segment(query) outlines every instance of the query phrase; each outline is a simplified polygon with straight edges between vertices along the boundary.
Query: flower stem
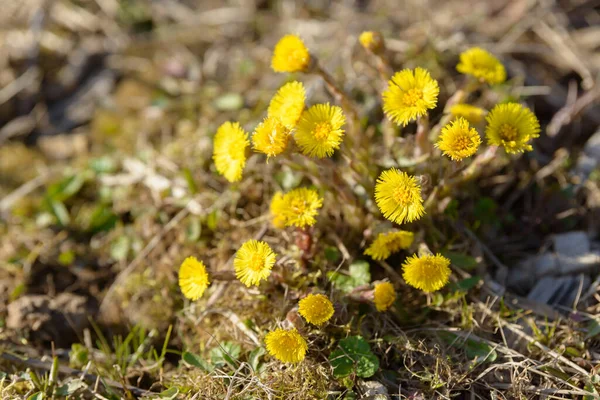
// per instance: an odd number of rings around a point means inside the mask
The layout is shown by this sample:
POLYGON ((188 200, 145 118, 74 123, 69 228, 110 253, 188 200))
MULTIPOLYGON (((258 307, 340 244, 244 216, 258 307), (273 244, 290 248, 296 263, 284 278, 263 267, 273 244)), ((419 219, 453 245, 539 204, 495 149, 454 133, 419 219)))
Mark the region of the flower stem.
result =
POLYGON ((417 158, 421 156, 430 152, 430 144, 428 136, 429 128, 429 121, 427 115, 417 118, 417 131, 415 135, 415 144, 414 157, 417 158))

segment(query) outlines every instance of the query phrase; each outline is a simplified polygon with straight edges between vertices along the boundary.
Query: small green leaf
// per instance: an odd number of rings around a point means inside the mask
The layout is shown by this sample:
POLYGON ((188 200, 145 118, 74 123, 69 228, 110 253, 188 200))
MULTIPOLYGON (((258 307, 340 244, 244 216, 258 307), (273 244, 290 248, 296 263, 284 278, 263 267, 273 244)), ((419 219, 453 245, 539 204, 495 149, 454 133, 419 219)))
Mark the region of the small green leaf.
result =
POLYGON ((70 223, 70 218, 68 210, 62 202, 58 200, 49 200, 49 206, 50 210, 56 219, 58 224, 62 226, 66 226, 70 223))
POLYGON ((43 400, 45 396, 44 397, 44 393, 40 391, 41 392, 37 392, 28 397, 27 400, 43 400))
POLYGON ((324 251, 325 255, 325 257, 328 261, 333 262, 333 263, 338 262, 341 257, 341 255, 339 251, 336 247, 331 246, 327 246, 324 251))
POLYGON ((202 230, 201 222, 199 218, 194 216, 188 217, 188 223, 186 227, 186 239, 191 242, 196 242, 200 238, 202 230))
POLYGON ((477 267, 478 263, 476 259, 472 257, 462 253, 449 251, 442 251, 441 254, 449 259, 453 265, 462 269, 466 271, 470 271, 475 269, 477 267))
POLYGON ((222 365, 227 364, 234 366, 237 359, 238 359, 241 352, 241 348, 239 344, 227 341, 220 344, 221 345, 212 349, 210 353, 211 357, 211 363, 216 367, 224 366, 222 365))
POLYGON ((475 287, 481 280, 482 279, 478 276, 472 276, 472 277, 464 279, 458 282, 454 283, 451 287, 452 291, 458 291, 467 292, 471 289, 475 287))
POLYGON ((57 388, 57 389, 55 394, 59 396, 69 396, 76 392, 77 391, 86 387, 88 386, 85 383, 80 380, 73 380, 57 388))
POLYGON ((372 353, 368 342, 360 336, 352 336, 341 340, 338 344, 338 349, 332 352, 329 359, 334 369, 334 376, 341 378, 348 376, 355 370, 357 376, 364 378, 372 377, 379 368, 379 360, 376 355, 372 353))
POLYGON ((587 333, 584 339, 584 340, 588 340, 600 334, 600 324, 598 320, 599 319, 593 318, 588 322, 587 329, 587 333))
POLYGON ((221 111, 234 111, 238 110, 242 108, 244 104, 244 100, 242 96, 238 93, 226 93, 215 100, 214 104, 217 109, 221 111))
POLYGON ((212 372, 213 368, 212 366, 202 359, 198 355, 185 351, 182 356, 182 360, 187 364, 191 366, 197 367, 207 372, 212 372))
POLYGON ((110 253, 112 258, 117 261, 122 261, 126 259, 130 249, 131 245, 131 241, 128 236, 123 236, 118 237, 115 241, 112 242, 110 249, 110 253))
POLYGON ((94 210, 89 220, 87 230, 92 233, 95 233, 112 230, 116 224, 118 220, 118 216, 107 206, 101 204, 94 210))
POLYGON ((260 363, 260 357, 266 354, 266 350, 262 347, 257 347, 249 354, 248 359, 249 362, 251 366, 254 371, 260 372, 262 368, 261 369, 262 365, 260 363))
POLYGON ((75 258, 75 252, 72 250, 68 250, 61 252, 58 258, 59 265, 60 264, 64 266, 68 266, 72 264, 74 262, 75 258))
POLYGON ((370 283, 371 277, 369 270, 369 263, 362 260, 358 260, 351 264, 347 273, 333 271, 329 271, 327 275, 329 279, 334 285, 335 287, 344 292, 348 293, 358 286, 365 285, 370 283))
POLYGON ((166 390, 165 390, 158 394, 158 398, 160 399, 167 400, 171 400, 176 398, 179 393, 179 389, 174 386, 170 388, 166 390))

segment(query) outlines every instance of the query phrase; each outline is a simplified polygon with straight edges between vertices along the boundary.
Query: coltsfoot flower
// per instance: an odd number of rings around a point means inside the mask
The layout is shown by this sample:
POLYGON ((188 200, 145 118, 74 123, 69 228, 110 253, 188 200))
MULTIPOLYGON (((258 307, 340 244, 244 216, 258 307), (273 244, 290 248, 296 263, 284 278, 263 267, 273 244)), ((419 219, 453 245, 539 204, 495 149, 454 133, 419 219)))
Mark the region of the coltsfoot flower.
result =
POLYGON ((308 348, 306 341, 296 330, 275 329, 277 330, 267 333, 265 340, 266 348, 269 354, 284 363, 300 363, 305 357, 306 352, 308 348))
POLYGON ((473 47, 460 54, 460 60, 456 68, 458 72, 473 76, 479 80, 492 85, 501 83, 506 80, 506 72, 504 67, 498 59, 487 51, 478 47, 473 47))
POLYGON ((383 37, 379 32, 369 31, 363 31, 359 37, 359 42, 365 49, 376 53, 384 49, 384 41, 383 37))
POLYGON ((202 261, 198 261, 195 257, 191 256, 185 259, 181 265, 179 271, 179 285, 182 292, 186 298, 194 301, 200 299, 210 283, 206 267, 202 261))
POLYGON ((378 234, 374 241, 372 243, 364 252, 365 255, 369 255, 375 260, 385 260, 392 254, 402 249, 406 249, 410 247, 414 239, 414 235, 412 232, 399 230, 401 231, 395 231, 378 234))
POLYGON ((421 195, 421 188, 416 178, 394 168, 382 172, 377 181, 375 188, 375 200, 384 217, 395 223, 400 224, 417 220, 423 216, 425 212, 421 195))
POLYGON ((240 180, 246 163, 245 151, 249 143, 247 134, 237 122, 224 122, 218 129, 214 138, 213 161, 218 172, 222 175, 230 182, 235 182, 240 180))
POLYGON ((315 105, 304 111, 300 119, 294 138, 300 148, 302 153, 310 157, 322 158, 331 156, 340 145, 344 135, 343 125, 346 123, 346 119, 340 107, 331 105, 329 103, 315 105))
POLYGON ((383 282, 375 284, 374 289, 374 301, 377 311, 383 312, 390 308, 395 301, 397 296, 395 290, 393 286, 390 282, 383 282))
POLYGON ((278 118, 287 128, 291 129, 295 128, 304 110, 306 93, 303 84, 297 81, 293 81, 285 84, 278 90, 271 100, 268 109, 268 116, 271 117, 278 118))
POLYGON ((428 110, 436 107, 439 90, 438 82, 432 78, 427 70, 418 67, 414 70, 406 69, 395 73, 388 83, 388 89, 383 92, 383 109, 388 118, 399 125, 405 126, 410 122, 417 118, 427 114, 428 110))
POLYGON ((310 54, 303 42, 298 36, 289 34, 284 36, 279 40, 274 49, 271 63, 272 69, 276 72, 302 72, 307 70, 311 59, 310 54))
POLYGON ((485 131, 487 139, 488 145, 503 146, 507 153, 519 153, 534 150, 529 141, 535 138, 539 137, 540 127, 538 120, 532 111, 528 108, 516 103, 505 103, 496 105, 490 112, 486 119, 488 124, 485 131))
POLYGON ((482 121, 486 113, 484 109, 479 107, 467 104, 454 104, 450 109, 450 113, 455 117, 460 117, 464 118, 472 124, 476 124, 482 121))
POLYGON ((299 301, 299 314, 308 322, 315 325, 321 325, 328 321, 333 316, 334 312, 333 304, 331 302, 328 297, 322 294, 310 294, 299 301))
POLYGON ((284 211, 285 205, 284 196, 282 192, 276 192, 273 197, 270 204, 270 211, 272 219, 272 223, 275 228, 281 229, 285 227, 285 218, 284 211))
POLYGON ((276 156, 282 153, 286 149, 290 136, 290 129, 285 126, 279 119, 272 117, 266 117, 255 129, 252 139, 253 149, 258 152, 266 154, 268 158, 276 156))
POLYGON ((281 210, 279 214, 285 226, 294 226, 302 228, 314 225, 318 214, 318 210, 322 207, 323 200, 315 190, 306 188, 297 188, 285 194, 282 199, 281 210))
POLYGON ((440 254, 435 255, 425 255, 420 257, 416 255, 407 258, 403 266, 403 278, 409 285, 428 293, 439 290, 447 284, 451 272, 450 266, 450 260, 440 254))
POLYGON ((435 146, 441 150, 443 154, 455 161, 459 161, 463 159, 471 156, 476 153, 481 143, 481 139, 479 134, 476 129, 470 127, 469 122, 460 116, 459 118, 449 123, 443 127, 439 138, 435 146))
POLYGON ((268 244, 262 241, 250 240, 243 244, 237 252, 233 263, 235 268, 236 276, 242 283, 248 287, 253 285, 257 286, 262 280, 266 280, 271 275, 271 270, 276 260, 276 256, 268 244))

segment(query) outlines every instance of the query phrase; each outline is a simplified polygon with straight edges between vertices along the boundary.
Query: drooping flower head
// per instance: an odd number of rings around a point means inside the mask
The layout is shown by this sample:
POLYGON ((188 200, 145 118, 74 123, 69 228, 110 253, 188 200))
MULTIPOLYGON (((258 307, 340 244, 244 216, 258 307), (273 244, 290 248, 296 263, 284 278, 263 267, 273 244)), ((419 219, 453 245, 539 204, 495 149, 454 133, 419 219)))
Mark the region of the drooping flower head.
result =
POLYGON ((255 129, 252 139, 253 149, 258 152, 265 154, 269 157, 273 157, 279 155, 286 149, 290 136, 290 129, 283 125, 279 119, 272 117, 266 117, 255 129))
POLYGON ((301 72, 306 71, 310 63, 310 54, 303 42, 298 36, 289 34, 282 37, 275 46, 271 63, 272 69, 276 72, 301 72))
POLYGON ((281 229, 285 227, 285 217, 284 213, 285 205, 284 196, 282 192, 276 192, 273 197, 270 204, 270 211, 272 219, 272 223, 275 228, 281 229))
POLYGON ((250 240, 243 244, 237 252, 233 263, 236 273, 236 277, 244 284, 248 287, 253 285, 258 286, 261 280, 265 280, 270 276, 272 268, 276 260, 276 256, 268 244, 262 241, 250 240))
POLYGON ((305 98, 306 96, 305 89, 302 83, 297 81, 293 81, 282 86, 273 97, 270 102, 268 109, 268 116, 271 117, 278 118, 284 126, 290 129, 295 128, 301 116, 305 106, 305 98))
POLYGON ((194 301, 200 299, 210 283, 206 268, 202 261, 198 261, 195 257, 191 256, 185 259, 181 265, 179 271, 179 285, 182 292, 186 298, 194 301))
POLYGON ((425 213, 420 186, 416 178, 394 168, 382 172, 377 181, 375 188, 375 199, 378 206, 385 217, 391 221, 400 224, 417 220, 425 213))
POLYGON ((242 172, 246 163, 245 151, 249 143, 247 134, 237 122, 224 122, 218 129, 214 138, 213 161, 218 172, 226 178, 230 182, 235 182, 240 180, 242 176, 242 172))
POLYGON ((388 118, 399 125, 405 126, 410 122, 417 118, 427 114, 428 110, 436 107, 439 90, 438 82, 432 78, 427 70, 418 67, 414 70, 406 69, 395 73, 388 83, 388 89, 383 92, 383 109, 388 118))
POLYGON ((365 255, 369 255, 375 260, 385 260, 392 254, 400 250, 409 248, 412 244, 414 239, 414 235, 412 232, 399 230, 401 231, 394 231, 378 234, 374 241, 372 243, 364 252, 365 255))
POLYGON ((463 159, 471 156, 476 153, 481 143, 481 139, 479 134, 475 128, 470 127, 469 122, 460 116, 459 118, 449 123, 443 127, 439 138, 435 146, 442 150, 443 154, 455 161, 459 161, 463 159))
POLYGON ((501 83, 506 80, 506 72, 504 67, 500 61, 486 50, 478 47, 473 47, 460 54, 460 61, 456 68, 458 72, 469 75, 471 75, 481 81, 492 85, 501 83))
POLYGON ((340 107, 328 104, 317 104, 304 111, 300 119, 294 138, 300 149, 303 154, 312 157, 322 158, 331 156, 340 145, 344 134, 343 126, 347 121, 340 107))
POLYGON ((476 124, 482 121, 487 111, 479 107, 467 104, 454 104, 450 109, 450 113, 455 117, 460 117, 464 118, 472 124, 476 124))
POLYGON ((486 119, 488 124, 486 128, 486 134, 488 145, 503 146, 507 153, 519 153, 534 150, 529 141, 535 138, 539 137, 540 127, 538 120, 532 111, 528 108, 516 103, 497 104, 490 112, 486 119))
POLYGON ((429 255, 419 256, 415 255, 408 257, 403 265, 403 278, 409 285, 428 293, 439 290, 447 284, 451 272, 450 266, 450 260, 440 254, 435 255, 429 255))
POLYGON ((283 197, 280 214, 284 222, 285 226, 294 226, 302 228, 314 225, 318 214, 318 210, 322 207, 323 200, 315 190, 307 188, 297 188, 285 194, 283 197))
POLYGON ((367 50, 372 51, 370 52, 376 53, 384 49, 384 41, 383 37, 379 32, 369 31, 363 31, 359 37, 359 41, 362 46, 367 50))
POLYGON ((269 354, 284 363, 300 363, 305 357, 306 352, 308 348, 306 341, 296 330, 285 330, 280 328, 268 333, 265 337, 266 348, 269 354))
POLYGON ((306 321, 315 325, 321 325, 329 320, 334 313, 333 305, 326 295, 320 294, 310 294, 299 301, 299 313, 306 321))
POLYGON ((393 286, 390 282, 383 282, 375 284, 374 289, 374 302, 377 310, 381 312, 385 311, 390 308, 395 301, 397 296, 395 290, 393 286))

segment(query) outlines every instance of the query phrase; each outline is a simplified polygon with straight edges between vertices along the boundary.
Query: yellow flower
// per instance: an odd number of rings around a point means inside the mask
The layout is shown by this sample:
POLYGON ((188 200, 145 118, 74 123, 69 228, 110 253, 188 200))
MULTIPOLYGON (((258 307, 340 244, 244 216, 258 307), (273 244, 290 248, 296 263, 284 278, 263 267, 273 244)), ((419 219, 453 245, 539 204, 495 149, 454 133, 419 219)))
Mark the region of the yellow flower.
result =
POLYGON ((272 223, 275 228, 281 229, 285 227, 285 217, 283 213, 285 205, 283 192, 276 192, 271 201, 270 206, 270 211, 272 218, 272 223))
POLYGON ((435 145, 447 156, 455 161, 459 161, 476 153, 481 143, 481 139, 477 130, 471 127, 466 119, 460 117, 456 120, 451 122, 443 127, 438 141, 435 145))
POLYGON ((288 363, 300 363, 305 357, 306 352, 308 348, 306 341, 295 329, 291 330, 277 329, 276 330, 268 333, 265 338, 266 349, 270 355, 283 362, 288 363))
POLYGON ((334 313, 333 305, 326 295, 320 294, 310 294, 299 301, 299 313, 306 321, 315 325, 321 325, 329 320, 334 313))
POLYGON ((387 219, 398 224, 418 220, 425 212, 421 195, 421 189, 416 178, 394 168, 382 172, 377 181, 375 189, 375 200, 380 210, 387 219))
POLYGON ((482 108, 467 104, 454 104, 450 109, 450 113, 455 117, 463 117, 472 124, 476 124, 482 121, 487 111, 482 108))
POLYGON ((230 182, 235 182, 240 180, 242 176, 242 172, 246 163, 246 158, 245 154, 246 148, 249 144, 247 133, 241 127, 239 123, 225 122, 218 129, 214 138, 214 143, 213 158, 217 171, 222 175, 230 182))
POLYGON ((379 51, 383 50, 384 45, 384 41, 382 36, 379 32, 367 31, 363 31, 359 37, 359 41, 364 48, 375 53, 379 52, 379 51))
POLYGON ((506 72, 504 67, 498 59, 484 49, 478 47, 474 47, 467 50, 460 54, 460 61, 456 68, 458 72, 473 76, 482 82, 486 82, 492 85, 501 83, 506 80, 506 72))
POLYGON ((388 88, 383 94, 383 109, 388 118, 399 125, 406 126, 410 121, 427 114, 428 109, 432 109, 436 107, 439 90, 438 82, 432 78, 427 70, 418 67, 414 70, 406 69, 396 73, 388 83, 388 88))
POLYGON ((332 106, 328 103, 314 105, 302 113, 294 138, 304 155, 311 157, 323 158, 327 156, 331 156, 340 145, 344 134, 342 126, 347 122, 341 108, 337 106, 332 106))
POLYGON ((318 214, 318 210, 322 207, 323 200, 315 190, 306 188, 298 188, 284 194, 281 207, 281 215, 284 222, 285 226, 294 226, 302 228, 314 225, 318 214))
POLYGON ((194 301, 200 299, 210 283, 206 269, 206 268, 202 261, 198 261, 195 257, 191 256, 185 259, 181 265, 179 271, 179 285, 182 292, 186 298, 194 301))
POLYGON ((533 150, 532 146, 528 142, 532 139, 539 137, 540 127, 538 120, 532 111, 528 108, 516 103, 507 103, 497 105, 491 110, 486 119, 488 123, 486 130, 487 141, 489 145, 504 146, 506 153, 520 153, 533 150))
POLYGON ((261 241, 249 240, 242 245, 236 254, 234 261, 234 266, 236 273, 236 277, 244 284, 248 287, 252 285, 258 286, 261 280, 265 280, 270 276, 272 268, 276 260, 276 256, 267 243, 261 241))
POLYGON ((375 284, 374 291, 374 301, 377 311, 383 312, 390 308, 395 301, 397 296, 395 290, 393 286, 390 282, 383 282, 375 284))
POLYGON ((385 260, 392 254, 400 250, 409 248, 413 242, 414 238, 414 234, 410 231, 395 231, 384 233, 380 233, 369 247, 365 250, 364 254, 370 256, 375 260, 385 260))
POLYGON ((280 88, 271 100, 268 109, 268 116, 271 117, 278 118, 284 125, 290 129, 293 129, 297 124, 301 116, 305 106, 305 88, 301 82, 294 81, 285 84, 280 88))
POLYGON ((269 157, 275 156, 281 154, 286 149, 290 135, 290 129, 281 123, 279 119, 271 117, 266 117, 255 129, 252 139, 253 148, 254 150, 265 154, 269 157))
POLYGON ((286 35, 281 38, 275 46, 271 63, 272 69, 276 72, 302 72, 307 70, 310 63, 310 53, 300 38, 295 35, 286 35))
POLYGON ((419 257, 415 255, 408 257, 403 266, 403 277, 409 285, 426 292, 433 292, 439 290, 447 284, 451 271, 449 267, 451 261, 440 254, 435 255, 426 255, 419 257))

